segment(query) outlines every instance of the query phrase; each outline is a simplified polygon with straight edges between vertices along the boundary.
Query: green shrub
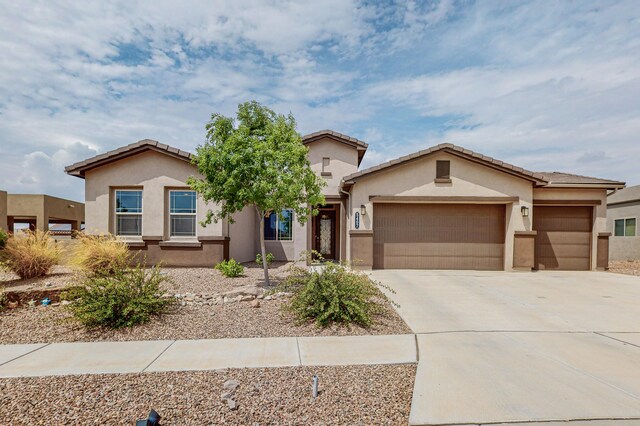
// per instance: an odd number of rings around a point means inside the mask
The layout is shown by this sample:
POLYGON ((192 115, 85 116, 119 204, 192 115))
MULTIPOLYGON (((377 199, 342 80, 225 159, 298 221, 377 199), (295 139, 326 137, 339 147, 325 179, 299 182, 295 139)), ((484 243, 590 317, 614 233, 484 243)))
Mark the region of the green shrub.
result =
POLYGON ((229 261, 225 260, 221 262, 216 265, 215 269, 219 270, 224 275, 228 277, 238 277, 242 275, 244 271, 244 266, 235 260, 231 258, 229 261))
MULTIPOLYGON (((266 256, 266 260, 267 266, 270 266, 275 259, 273 254, 271 253, 266 253, 265 258, 266 256)), ((255 262, 261 265, 262 265, 262 257, 261 253, 257 253, 255 258, 255 262)))
POLYGON ((132 258, 132 254, 125 242, 110 234, 104 235, 90 235, 78 234, 77 243, 72 251, 71 264, 81 269, 90 275, 99 276, 104 276, 113 274, 118 270, 126 269, 129 265, 132 258))
POLYGON ((384 296, 370 279, 364 274, 351 271, 347 266, 338 264, 328 263, 321 269, 313 271, 297 267, 293 268, 281 288, 294 294, 285 308, 294 314, 299 322, 314 321, 321 327, 325 327, 332 323, 355 323, 366 327, 370 325, 375 314, 384 312, 384 308, 380 301, 384 296))
POLYGON ((147 322, 155 315, 162 314, 174 300, 160 297, 162 292, 161 285, 168 278, 161 273, 160 267, 154 267, 148 270, 139 265, 135 268, 116 270, 112 276, 88 276, 82 286, 69 290, 62 295, 63 299, 74 302, 66 306, 75 318, 83 324, 89 327, 106 327, 113 328, 130 327, 147 322))
POLYGON ((4 230, 1 227, 0 230, 0 249, 4 248, 9 237, 8 233, 4 230))
POLYGON ((1 289, 0 290, 0 312, 2 312, 4 310, 5 306, 7 300, 5 291, 1 289))
POLYGON ((35 231, 26 231, 11 235, 7 241, 3 253, 3 264, 21 278, 25 279, 38 277, 46 275, 55 264, 59 262, 61 251, 49 233, 43 231, 37 230, 35 231))

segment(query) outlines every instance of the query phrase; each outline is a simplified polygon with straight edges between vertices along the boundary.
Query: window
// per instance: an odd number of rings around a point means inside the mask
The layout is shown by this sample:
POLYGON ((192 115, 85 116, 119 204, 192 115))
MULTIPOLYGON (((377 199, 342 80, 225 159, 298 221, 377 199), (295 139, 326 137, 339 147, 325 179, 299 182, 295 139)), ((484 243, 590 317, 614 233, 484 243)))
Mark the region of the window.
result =
POLYGON ((290 241, 292 238, 293 210, 282 210, 280 218, 278 214, 272 213, 267 217, 265 218, 264 225, 264 236, 265 240, 269 240, 290 241))
POLYGON ((450 161, 446 160, 437 160, 436 163, 436 179, 450 179, 450 161))
POLYGON ((628 218, 626 219, 619 219, 615 220, 614 232, 614 236, 636 236, 636 218, 628 218))
POLYGON ((322 172, 327 172, 330 164, 330 158, 328 157, 323 157, 322 162, 322 172))
POLYGON ((196 235, 196 192, 188 190, 173 190, 169 192, 170 200, 170 237, 192 237, 196 235))
POLYGON ((115 190, 116 235, 121 236, 142 236, 142 190, 115 190))

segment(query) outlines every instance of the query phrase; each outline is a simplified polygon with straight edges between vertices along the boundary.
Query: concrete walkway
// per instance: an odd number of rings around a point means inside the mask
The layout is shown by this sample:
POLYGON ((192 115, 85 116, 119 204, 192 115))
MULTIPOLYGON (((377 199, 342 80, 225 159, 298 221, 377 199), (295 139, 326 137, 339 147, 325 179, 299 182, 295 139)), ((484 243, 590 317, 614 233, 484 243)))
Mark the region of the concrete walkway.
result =
POLYGON ((323 337, 246 338, 240 339, 139 341, 121 342, 89 342, 13 345, 0 345, 0 377, 18 377, 87 374, 124 373, 199 370, 214 370, 228 368, 247 368, 376 364, 401 364, 417 362, 417 349, 415 335, 323 337))

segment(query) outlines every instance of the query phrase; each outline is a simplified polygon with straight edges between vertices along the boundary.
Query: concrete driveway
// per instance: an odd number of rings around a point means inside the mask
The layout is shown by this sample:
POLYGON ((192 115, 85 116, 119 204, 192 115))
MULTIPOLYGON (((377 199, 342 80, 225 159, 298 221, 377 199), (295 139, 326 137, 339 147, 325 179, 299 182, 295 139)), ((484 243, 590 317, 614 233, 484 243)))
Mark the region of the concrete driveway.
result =
POLYGON ((372 277, 396 291, 389 296, 399 304, 398 312, 418 336, 419 361, 410 420, 413 425, 572 421, 593 424, 640 424, 640 278, 601 272, 547 272, 525 273, 440 271, 373 271, 372 277))

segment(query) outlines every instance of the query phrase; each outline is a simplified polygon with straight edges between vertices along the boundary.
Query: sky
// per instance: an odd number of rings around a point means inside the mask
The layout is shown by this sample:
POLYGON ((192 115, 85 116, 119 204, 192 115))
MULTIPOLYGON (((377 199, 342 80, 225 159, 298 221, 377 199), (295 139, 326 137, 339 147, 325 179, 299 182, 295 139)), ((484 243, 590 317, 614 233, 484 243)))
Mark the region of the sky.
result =
POLYGON ((640 8, 637 1, 493 1, 441 0, 414 2, 359 2, 354 0, 268 1, 237 0, 221 1, 0 1, 0 189, 15 193, 45 193, 81 201, 84 197, 84 181, 64 174, 64 166, 147 137, 192 152, 205 138, 205 125, 213 112, 233 116, 239 103, 254 99, 281 113, 293 113, 301 135, 328 128, 363 140, 370 145, 362 165, 366 167, 441 143, 453 143, 534 171, 560 171, 626 181, 629 185, 640 184, 640 8))

